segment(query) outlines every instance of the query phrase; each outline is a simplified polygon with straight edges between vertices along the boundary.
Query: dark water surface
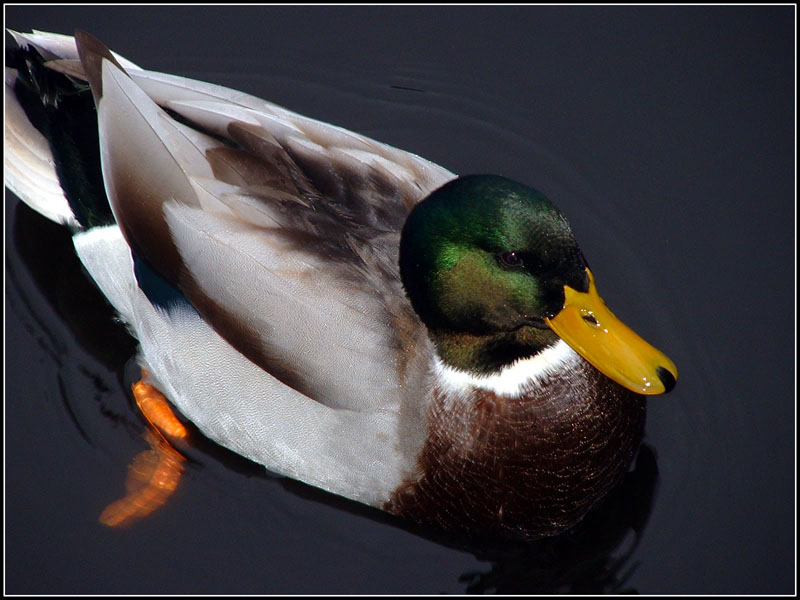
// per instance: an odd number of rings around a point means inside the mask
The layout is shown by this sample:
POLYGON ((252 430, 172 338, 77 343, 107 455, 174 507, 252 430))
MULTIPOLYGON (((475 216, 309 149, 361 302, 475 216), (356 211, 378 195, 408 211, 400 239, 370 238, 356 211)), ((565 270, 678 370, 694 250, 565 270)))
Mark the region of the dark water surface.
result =
POLYGON ((456 544, 297 483, 264 474, 262 469, 208 444, 195 450, 176 496, 152 517, 123 531, 109 530, 96 521, 105 505, 123 495, 126 466, 147 445, 129 393, 134 347, 72 257, 70 237, 6 195, 5 588, 7 593, 428 593, 513 592, 792 593, 795 579, 795 384, 794 7, 362 8, 65 8, 5 7, 6 27, 68 33, 82 27, 145 68, 189 76, 243 90, 422 155, 458 173, 495 172, 543 190, 567 214, 597 278, 600 291, 615 313, 674 360, 681 373, 675 392, 650 400, 646 445, 623 488, 577 532, 522 548, 456 544))

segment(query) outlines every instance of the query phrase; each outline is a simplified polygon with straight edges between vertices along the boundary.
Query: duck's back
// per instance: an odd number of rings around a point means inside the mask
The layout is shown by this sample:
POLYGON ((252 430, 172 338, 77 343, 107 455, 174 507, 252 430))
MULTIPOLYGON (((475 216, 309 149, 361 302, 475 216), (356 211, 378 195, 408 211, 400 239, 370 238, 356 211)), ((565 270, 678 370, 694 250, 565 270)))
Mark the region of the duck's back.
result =
MULTIPOLYGON (((409 350, 424 334, 405 298, 397 268, 399 234, 409 209, 454 175, 422 159, 342 129, 295 114, 251 96, 206 83, 139 70, 128 62, 126 72, 104 60, 105 71, 85 72, 68 37, 39 35, 19 38, 63 59, 50 67, 89 78, 98 101, 103 174, 116 220, 138 260, 177 287, 219 334, 252 361, 294 389, 329 406, 368 410, 381 400, 397 403, 398 373, 404 372, 409 350)), ((108 51, 86 38, 81 52, 101 56, 108 51)), ((89 59, 87 64, 101 64, 99 59, 89 59)))

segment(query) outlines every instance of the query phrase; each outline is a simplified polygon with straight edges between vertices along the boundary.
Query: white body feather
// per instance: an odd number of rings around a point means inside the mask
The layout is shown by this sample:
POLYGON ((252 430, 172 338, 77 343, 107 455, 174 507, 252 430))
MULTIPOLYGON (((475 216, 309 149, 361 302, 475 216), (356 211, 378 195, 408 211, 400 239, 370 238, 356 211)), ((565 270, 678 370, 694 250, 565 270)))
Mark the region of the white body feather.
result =
POLYGON ((169 314, 154 307, 139 288, 134 276, 130 251, 117 226, 113 226, 76 234, 74 241, 79 256, 104 294, 108 298, 140 342, 143 366, 149 369, 156 385, 210 438, 274 471, 368 504, 381 505, 408 474, 404 449, 397 446, 397 414, 389 411, 346 411, 328 407, 305 396, 282 384, 233 349, 193 311, 173 311, 169 314))

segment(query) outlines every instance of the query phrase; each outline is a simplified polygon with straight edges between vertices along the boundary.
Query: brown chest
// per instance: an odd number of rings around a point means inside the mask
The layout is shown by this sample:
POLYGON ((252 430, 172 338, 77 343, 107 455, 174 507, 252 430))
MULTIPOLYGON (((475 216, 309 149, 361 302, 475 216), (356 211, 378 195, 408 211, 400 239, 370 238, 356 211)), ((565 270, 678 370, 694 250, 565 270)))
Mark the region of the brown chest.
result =
POLYGON ((643 435, 646 407, 645 398, 626 391, 586 365, 571 372, 553 377, 545 385, 517 398, 506 398, 484 390, 458 396, 436 388, 428 417, 428 436, 419 457, 417 474, 397 490, 385 508, 390 512, 447 530, 482 534, 536 537, 558 533, 579 521, 594 503, 604 496, 629 466, 643 435))

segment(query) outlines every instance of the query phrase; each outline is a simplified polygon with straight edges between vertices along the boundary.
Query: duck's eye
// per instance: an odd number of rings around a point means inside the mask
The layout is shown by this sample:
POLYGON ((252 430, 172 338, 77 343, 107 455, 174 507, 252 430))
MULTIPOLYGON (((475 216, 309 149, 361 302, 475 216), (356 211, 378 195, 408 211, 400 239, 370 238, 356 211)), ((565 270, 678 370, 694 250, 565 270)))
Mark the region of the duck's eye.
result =
POLYGON ((499 259, 501 263, 504 267, 511 268, 520 268, 524 266, 523 259, 518 253, 511 251, 499 253, 499 259))

